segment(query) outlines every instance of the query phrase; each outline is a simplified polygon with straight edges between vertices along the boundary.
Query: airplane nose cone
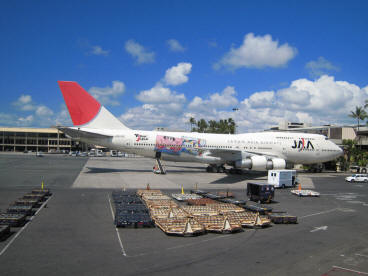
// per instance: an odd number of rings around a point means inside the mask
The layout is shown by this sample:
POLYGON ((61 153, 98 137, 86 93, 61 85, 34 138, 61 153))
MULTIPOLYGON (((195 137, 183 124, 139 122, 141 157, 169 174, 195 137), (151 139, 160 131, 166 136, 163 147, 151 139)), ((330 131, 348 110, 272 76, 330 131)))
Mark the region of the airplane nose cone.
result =
POLYGON ((338 148, 337 156, 335 157, 339 157, 343 155, 344 154, 343 149, 339 148, 341 147, 336 147, 338 148))

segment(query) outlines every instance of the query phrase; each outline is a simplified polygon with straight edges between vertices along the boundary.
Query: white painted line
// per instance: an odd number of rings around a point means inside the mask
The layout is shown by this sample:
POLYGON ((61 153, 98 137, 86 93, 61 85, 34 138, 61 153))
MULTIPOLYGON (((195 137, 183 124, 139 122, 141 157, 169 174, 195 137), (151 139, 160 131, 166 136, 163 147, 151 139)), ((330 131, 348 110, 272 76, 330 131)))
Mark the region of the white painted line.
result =
POLYGON ((299 219, 305 218, 318 215, 329 213, 335 211, 339 209, 340 208, 336 208, 332 209, 316 213, 312 214, 299 217, 299 219))
POLYGON ((366 255, 356 253, 355 255, 368 258, 368 256, 366 255))
POLYGON ((31 217, 29 221, 23 226, 9 242, 3 249, 0 253, 0 256, 4 254, 5 252, 15 240, 28 226, 30 223, 34 218, 40 211, 45 206, 52 196, 50 196, 41 206, 35 214, 35 215, 31 217))
POLYGON ((366 272, 358 271, 350 269, 337 266, 333 266, 333 268, 335 268, 348 271, 360 274, 367 275, 368 275, 368 273, 366 272))
MULTIPOLYGON (((122 242, 119 232, 117 227, 115 227, 115 228, 117 235, 118 239, 121 249, 123 256, 127 257, 127 255, 122 242)), ((115 217, 111 201, 109 196, 108 194, 109 205, 110 203, 110 208, 112 216, 113 221, 114 221, 114 217, 115 217)))
POLYGON ((326 231, 328 228, 328 226, 322 226, 320 227, 316 227, 312 230, 309 232, 313 232, 311 233, 316 232, 321 230, 326 231))

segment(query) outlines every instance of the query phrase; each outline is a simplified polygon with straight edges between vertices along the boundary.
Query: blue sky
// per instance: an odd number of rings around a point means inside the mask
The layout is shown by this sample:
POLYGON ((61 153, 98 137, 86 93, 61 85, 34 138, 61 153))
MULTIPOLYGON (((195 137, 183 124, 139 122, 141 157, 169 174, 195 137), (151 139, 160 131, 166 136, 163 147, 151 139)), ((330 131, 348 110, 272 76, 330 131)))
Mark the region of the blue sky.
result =
POLYGON ((368 96, 367 66, 368 24, 368 1, 0 1, 0 8, 0 68, 1 80, 0 126, 47 126, 70 123, 56 80, 71 80, 76 81, 98 98, 115 115, 127 125, 135 128, 152 129, 157 126, 185 129, 189 117, 212 119, 234 117, 241 131, 261 130, 284 120, 309 122, 315 125, 328 123, 341 124, 355 123, 346 115, 358 105, 363 105, 368 96), (235 112, 231 111, 235 107, 240 109, 235 112))

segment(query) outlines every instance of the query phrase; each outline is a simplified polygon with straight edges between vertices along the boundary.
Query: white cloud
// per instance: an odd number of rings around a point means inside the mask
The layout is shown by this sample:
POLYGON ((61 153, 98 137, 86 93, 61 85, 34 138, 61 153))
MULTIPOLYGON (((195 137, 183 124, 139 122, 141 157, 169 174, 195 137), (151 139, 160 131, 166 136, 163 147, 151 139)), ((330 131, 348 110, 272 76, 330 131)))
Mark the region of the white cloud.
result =
POLYGON ((182 62, 177 64, 177 66, 174 66, 168 69, 167 70, 165 74, 164 80, 166 84, 171 85, 177 85, 185 83, 189 80, 187 75, 191 72, 192 65, 193 64, 189 63, 182 62))
POLYGON ((244 38, 243 44, 238 48, 232 47, 229 52, 225 54, 219 62, 215 64, 215 70, 224 67, 233 70, 243 67, 250 68, 279 67, 286 65, 290 60, 294 58, 297 52, 296 48, 291 47, 287 43, 280 45, 277 40, 272 40, 272 36, 268 34, 263 36, 256 36, 252 33, 248 33, 244 38))
POLYGON ((53 115, 54 114, 52 110, 47 107, 43 105, 42 105, 38 107, 37 108, 35 112, 36 115, 40 117, 49 117, 53 115))
POLYGON ((167 43, 169 47, 170 51, 175 52, 184 52, 186 49, 175 39, 171 39, 167 41, 167 43))
POLYGON ((97 45, 93 46, 91 46, 91 50, 90 50, 89 54, 96 55, 108 56, 110 51, 108 50, 104 50, 101 46, 97 45))
POLYGON ((309 72, 311 77, 318 77, 322 75, 330 73, 333 71, 338 71, 340 70, 339 67, 338 67, 334 65, 329 61, 323 57, 319 57, 316 61, 311 61, 306 64, 305 67, 309 72))
MULTIPOLYGON (((287 88, 271 91, 262 91, 256 92, 245 98, 239 98, 236 94, 235 88, 230 86, 219 93, 214 93, 205 98, 197 96, 188 103, 177 100, 159 102, 159 98, 149 94, 142 95, 142 101, 146 96, 151 101, 145 101, 143 105, 130 109, 119 117, 128 125, 135 128, 152 129, 157 126, 162 126, 174 129, 189 129, 189 118, 193 117, 197 119, 216 120, 232 117, 235 121, 239 132, 248 132, 261 131, 279 123, 284 120, 310 123, 314 125, 333 124, 351 124, 355 121, 347 116, 356 106, 361 106, 368 97, 368 86, 361 88, 354 84, 344 81, 337 81, 331 76, 325 75, 316 80, 301 79, 293 80, 287 88), (238 107, 238 111, 232 111, 233 106, 238 107)), ((169 90, 164 93, 157 93, 171 98, 174 94, 169 90)))
POLYGON ((150 52, 141 45, 133 40, 128 40, 125 44, 125 49, 132 57, 136 59, 136 64, 153 63, 155 60, 155 54, 154 52, 150 52))
POLYGON ((25 111, 31 111, 36 109, 37 107, 34 103, 31 96, 29 95, 22 94, 13 104, 18 110, 25 111))
POLYGON ((23 117, 19 117, 18 120, 17 125, 20 126, 28 126, 32 125, 32 124, 34 121, 34 116, 32 115, 28 115, 30 116, 23 117))
POLYGON ((207 113, 215 112, 218 108, 220 110, 226 108, 231 108, 235 107, 238 103, 238 101, 236 97, 236 92, 233 86, 228 86, 220 93, 216 93, 212 94, 206 99, 202 99, 202 98, 197 96, 189 103, 188 108, 193 111, 199 111, 207 113))
POLYGON ((163 87, 161 83, 157 83, 154 87, 148 90, 141 91, 137 96, 137 99, 142 102, 145 103, 157 104, 158 103, 173 103, 177 102, 182 103, 186 101, 184 94, 178 94, 174 91, 171 91, 170 88, 164 87, 163 87))
POLYGON ((262 92, 256 92, 249 97, 249 103, 254 107, 262 107, 271 106, 273 103, 275 99, 275 95, 274 91, 264 91, 262 92))
POLYGON ((112 85, 110 88, 109 86, 105 87, 90 87, 89 92, 103 105, 110 105, 115 106, 120 105, 119 101, 117 101, 117 97, 125 92, 125 85, 123 82, 119 81, 115 80, 117 81, 112 81, 112 85))

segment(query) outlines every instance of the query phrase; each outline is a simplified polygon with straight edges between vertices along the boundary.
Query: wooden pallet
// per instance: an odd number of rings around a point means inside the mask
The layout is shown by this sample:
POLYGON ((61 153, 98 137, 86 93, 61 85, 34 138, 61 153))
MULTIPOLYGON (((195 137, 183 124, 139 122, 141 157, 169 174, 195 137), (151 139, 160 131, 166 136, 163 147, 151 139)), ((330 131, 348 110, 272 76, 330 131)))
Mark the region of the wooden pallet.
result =
POLYGON ((142 189, 138 189, 136 193, 140 196, 147 195, 162 194, 161 190, 152 190, 142 189))
POLYGON ((205 229, 203 225, 199 224, 196 220, 189 218, 168 218, 162 219, 160 218, 155 220, 155 224, 164 232, 169 235, 189 236, 193 236, 205 233, 205 229))
POLYGON ((163 208, 152 208, 150 209, 150 213, 151 217, 155 220, 161 218, 161 219, 168 218, 184 218, 188 217, 188 214, 183 211, 183 209, 175 207, 176 208, 167 208, 161 207, 163 208))
POLYGON ((205 227, 206 231, 210 232, 221 233, 232 233, 236 232, 241 231, 242 227, 240 223, 233 221, 229 220, 227 216, 220 215, 216 215, 214 216, 196 216, 195 219, 197 221, 205 227))
POLYGON ((193 205, 190 205, 186 206, 182 206, 183 210, 191 216, 199 216, 206 215, 210 216, 217 215, 220 214, 215 210, 214 209, 207 206, 199 206, 193 205))
POLYGON ((217 204, 218 202, 212 199, 206 198, 202 198, 200 199, 188 199, 187 201, 188 205, 193 205, 206 206, 208 204, 217 204))
POLYGON ((219 203, 215 204, 207 204, 207 206, 215 210, 219 213, 221 214, 225 214, 233 212, 244 212, 244 209, 236 205, 228 203, 219 203))

